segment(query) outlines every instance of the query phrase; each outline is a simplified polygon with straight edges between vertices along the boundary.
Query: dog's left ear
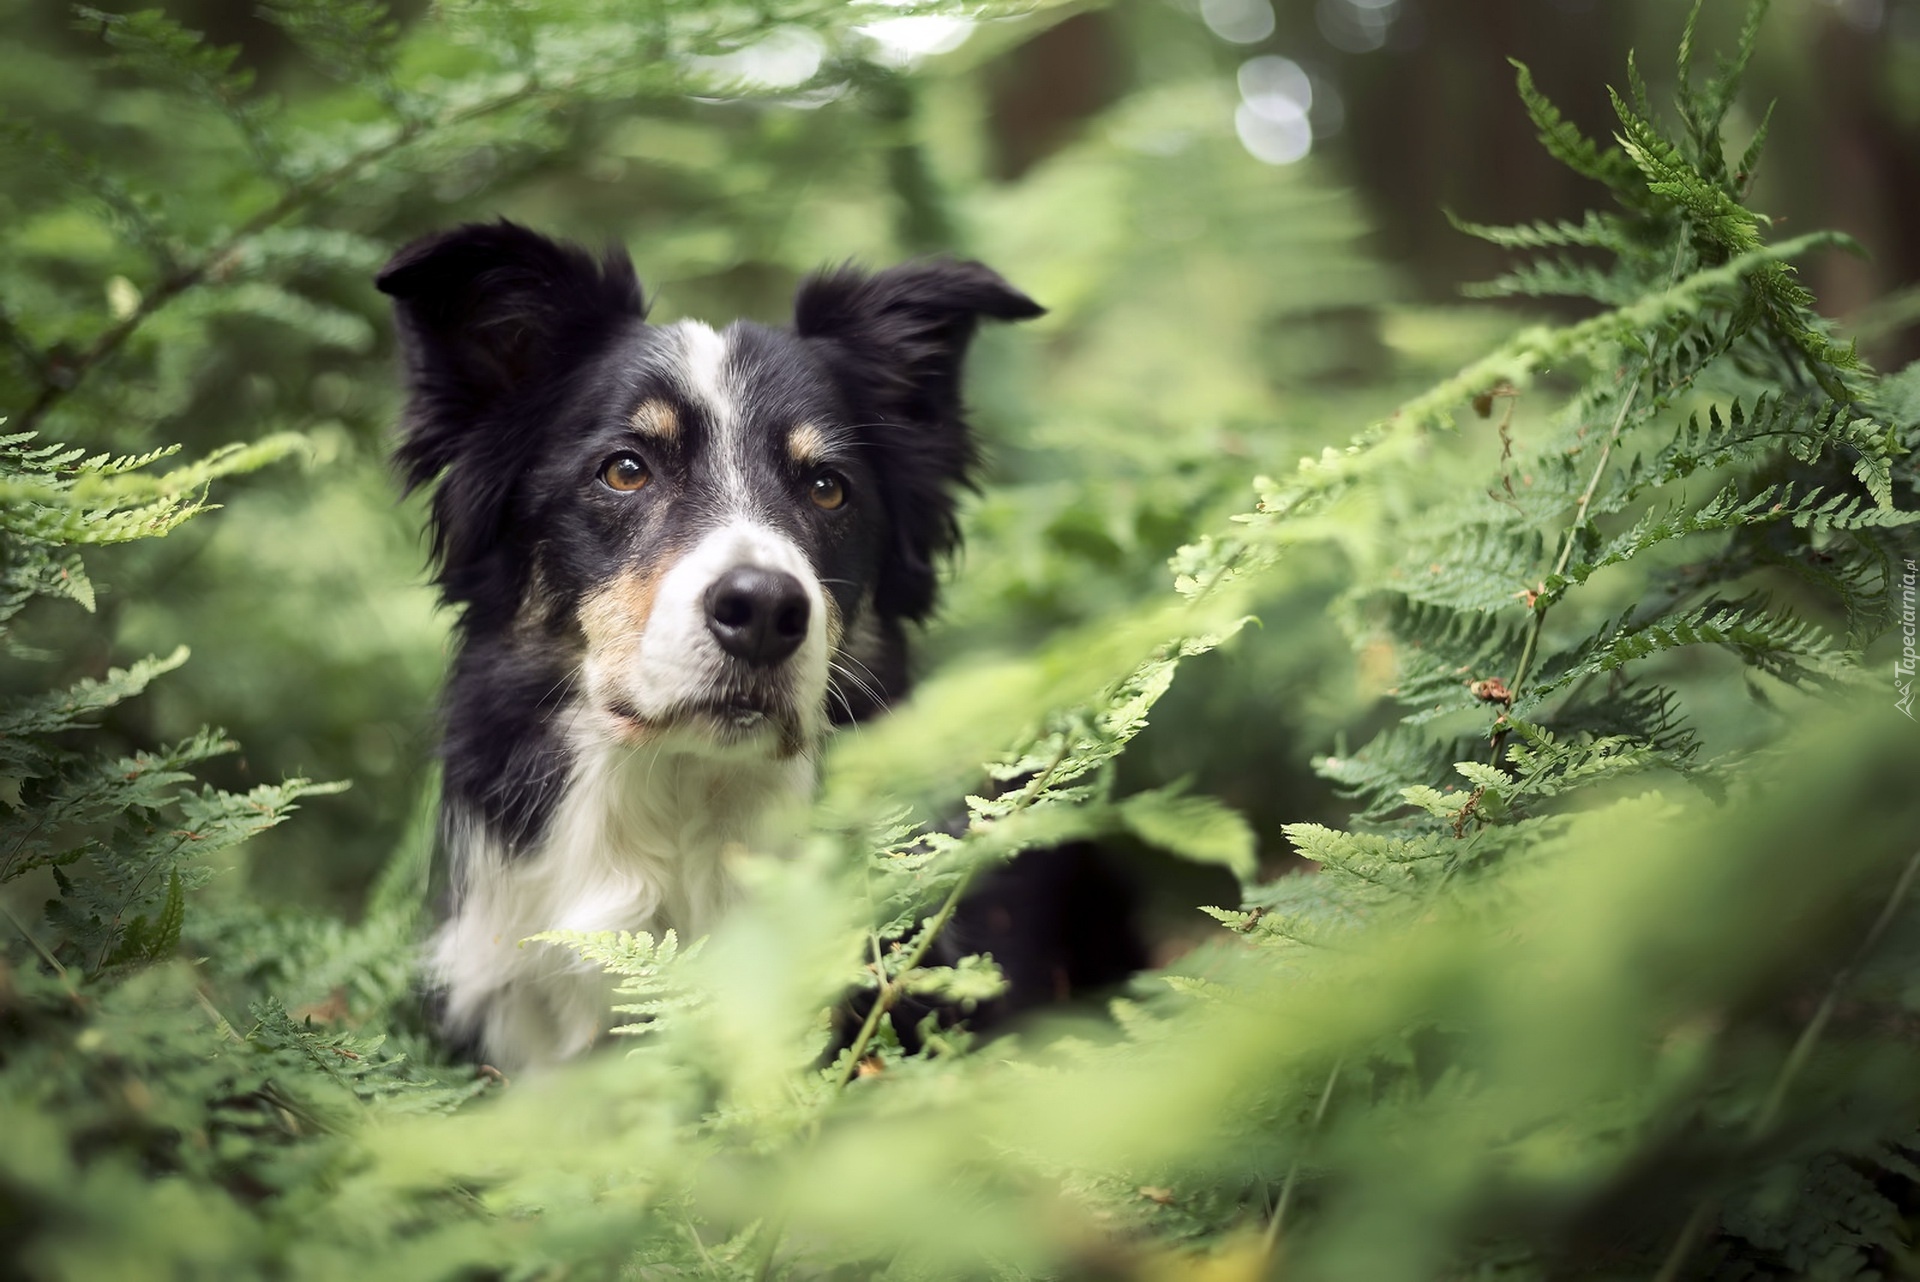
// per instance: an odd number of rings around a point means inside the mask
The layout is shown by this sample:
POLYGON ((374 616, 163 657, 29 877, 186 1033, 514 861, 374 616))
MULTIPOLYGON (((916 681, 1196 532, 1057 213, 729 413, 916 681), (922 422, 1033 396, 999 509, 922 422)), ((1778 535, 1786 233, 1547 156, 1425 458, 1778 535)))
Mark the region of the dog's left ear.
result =
POLYGON ((958 542, 954 490, 968 482, 977 454, 962 413, 961 378, 965 356, 980 319, 1019 320, 1041 316, 1045 310, 984 265, 972 261, 934 260, 911 263, 870 275, 849 266, 808 278, 795 299, 795 330, 801 338, 815 341, 838 379, 879 469, 894 531, 893 545, 881 569, 874 605, 882 615, 919 620, 932 609, 936 586, 933 562, 958 542))

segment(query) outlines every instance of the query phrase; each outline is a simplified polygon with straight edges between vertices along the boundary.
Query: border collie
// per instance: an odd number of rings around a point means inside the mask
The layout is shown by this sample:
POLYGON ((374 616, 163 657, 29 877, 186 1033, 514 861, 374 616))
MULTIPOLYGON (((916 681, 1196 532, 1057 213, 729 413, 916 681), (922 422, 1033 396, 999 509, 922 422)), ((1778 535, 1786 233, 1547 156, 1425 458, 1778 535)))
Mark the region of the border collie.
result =
POLYGON ((811 795, 815 752, 831 725, 872 715, 905 689, 905 624, 925 618, 936 600, 935 562, 956 544, 955 497, 976 458, 959 395, 963 360, 979 319, 1030 319, 1043 310, 980 263, 934 259, 867 274, 849 267, 818 273, 799 287, 792 326, 651 324, 630 259, 616 249, 599 258, 508 222, 460 227, 410 244, 377 277, 394 300, 409 392, 397 456, 408 491, 433 484, 431 535, 437 585, 458 614, 457 647, 446 691, 441 846, 445 917, 430 945, 429 969, 443 1034, 465 1051, 505 1070, 568 1059, 593 1044, 608 1020, 609 982, 566 949, 520 942, 545 929, 707 932, 732 896, 725 852, 768 842, 780 811, 811 795))

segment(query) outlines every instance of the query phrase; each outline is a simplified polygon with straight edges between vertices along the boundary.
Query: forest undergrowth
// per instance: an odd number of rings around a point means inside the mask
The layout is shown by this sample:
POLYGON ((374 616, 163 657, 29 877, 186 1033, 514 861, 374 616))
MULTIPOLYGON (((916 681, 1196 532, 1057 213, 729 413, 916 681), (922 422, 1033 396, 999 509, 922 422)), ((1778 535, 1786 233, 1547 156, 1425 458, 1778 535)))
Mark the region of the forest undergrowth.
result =
MULTIPOLYGON (((326 223, 338 194, 514 165, 569 127, 560 109, 726 89, 730 57, 775 31, 809 30, 823 54, 794 95, 874 77, 844 5, 580 7, 545 25, 517 4, 463 3, 405 29, 378 4, 277 0, 265 9, 341 94, 327 113, 268 110, 227 52, 159 14, 79 13, 127 75, 245 155, 225 181, 171 194, 26 124, 7 138, 64 186, 32 234, 87 224, 72 256, 10 250, 0 271, 0 332, 11 348, 0 456, 0 612, 11 670, 0 715, 0 1278, 391 1277, 1865 1278, 1910 1276, 1920 1196, 1920 902, 1920 743, 1912 719, 1920 369, 1876 372, 1816 309, 1794 263, 1853 245, 1823 232, 1781 238, 1749 203, 1769 124, 1727 143, 1765 3, 1707 75, 1688 18, 1664 111, 1630 63, 1610 141, 1583 136, 1518 65, 1519 99, 1548 151, 1596 187, 1583 220, 1461 227, 1522 259, 1475 297, 1578 300, 1583 320, 1528 323, 1396 407, 1375 393, 1353 439, 1258 477, 1232 454, 1166 470, 1191 522, 1164 570, 1140 505, 1094 597, 1032 645, 944 657, 905 707, 836 741, 798 853, 744 858, 748 902, 708 939, 550 935, 621 978, 617 1044, 572 1067, 511 1082, 440 1058, 419 1022, 413 961, 426 914, 428 802, 354 916, 278 901, 233 872, 238 843, 327 806, 343 783, 295 778, 230 790, 199 781, 236 747, 218 730, 147 743, 124 713, 164 689, 184 650, 68 680, 46 637, 72 637, 106 598, 90 578, 104 550, 228 519, 210 503, 279 469, 328 467, 329 432, 300 421, 184 463, 135 439, 207 398, 205 359, 265 316, 317 354, 368 348, 367 323, 327 282, 379 260, 373 239, 326 223), (1083 838, 1124 839, 1228 871, 1240 887, 1200 943, 1108 1005, 990 1041, 930 1025, 926 1051, 906 1056, 881 1013, 908 995, 967 1006, 999 991, 991 957, 933 966, 933 944, 974 877, 1023 850, 1083 838), (1119 762, 1177 680, 1266 635, 1329 661, 1302 682, 1375 682, 1313 766, 1348 803, 1347 823, 1292 822, 1275 850, 1237 810, 1180 776, 1122 788, 1119 762), (873 1016, 824 1068, 834 1004, 864 987, 873 1016)), ((1059 489, 1056 480, 989 494, 977 512, 982 547, 1004 550, 1059 489)), ((990 581, 1012 562, 975 554, 964 573, 990 581)), ((1289 745, 1299 725, 1252 727, 1289 745)), ((976 612, 1013 609, 972 588, 976 612)))

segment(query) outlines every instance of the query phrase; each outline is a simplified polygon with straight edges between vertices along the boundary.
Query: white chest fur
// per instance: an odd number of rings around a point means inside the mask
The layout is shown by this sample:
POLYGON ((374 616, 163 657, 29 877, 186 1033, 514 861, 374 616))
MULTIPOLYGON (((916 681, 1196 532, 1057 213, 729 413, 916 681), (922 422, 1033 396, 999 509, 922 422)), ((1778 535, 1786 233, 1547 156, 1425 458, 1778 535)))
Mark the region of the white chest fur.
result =
POLYGON ((810 789, 814 772, 808 759, 725 758, 600 741, 582 745, 545 834, 532 849, 509 853, 479 814, 449 806, 443 835, 457 875, 452 914, 432 940, 428 967, 444 995, 446 1027, 475 1037, 483 1060, 508 1071, 568 1059, 589 1047, 607 1027, 611 983, 599 970, 558 945, 521 942, 544 930, 675 930, 685 939, 708 932, 735 892, 727 866, 730 849, 764 849, 773 818, 810 789))

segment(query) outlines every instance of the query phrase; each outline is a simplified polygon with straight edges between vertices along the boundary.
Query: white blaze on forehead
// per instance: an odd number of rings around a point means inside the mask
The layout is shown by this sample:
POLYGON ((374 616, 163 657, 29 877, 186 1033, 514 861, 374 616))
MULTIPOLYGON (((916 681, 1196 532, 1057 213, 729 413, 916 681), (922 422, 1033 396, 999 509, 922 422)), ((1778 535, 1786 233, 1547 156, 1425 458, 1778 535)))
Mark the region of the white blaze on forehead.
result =
POLYGON ((664 332, 672 336, 675 371, 691 398, 701 402, 716 416, 730 417, 731 399, 726 385, 725 372, 728 344, 726 338, 701 321, 682 320, 665 327, 664 332))
POLYGON ((682 320, 665 327, 664 333, 670 336, 669 359, 674 378, 709 426, 705 455, 712 475, 732 501, 731 506, 743 512, 750 505, 743 454, 745 442, 735 384, 729 368, 730 338, 699 321, 682 320))

